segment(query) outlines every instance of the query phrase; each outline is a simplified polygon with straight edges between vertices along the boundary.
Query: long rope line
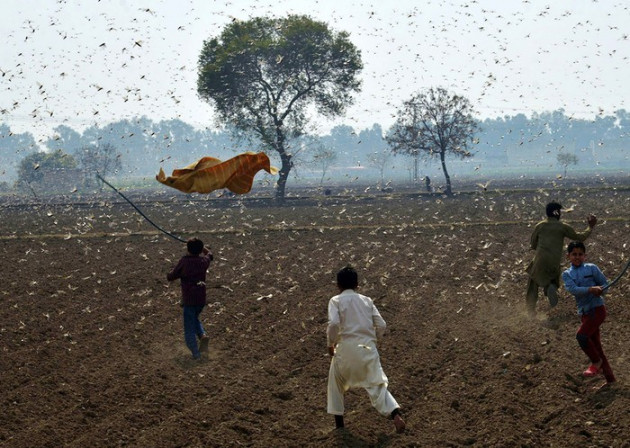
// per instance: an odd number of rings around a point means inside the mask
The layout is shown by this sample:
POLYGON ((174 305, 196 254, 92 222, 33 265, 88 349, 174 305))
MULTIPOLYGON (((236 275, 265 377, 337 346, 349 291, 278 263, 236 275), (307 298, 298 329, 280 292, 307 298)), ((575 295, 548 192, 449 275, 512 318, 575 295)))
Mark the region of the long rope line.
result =
POLYGON ((124 195, 115 187, 107 181, 97 172, 96 175, 99 179, 111 188, 130 204, 134 209, 152 225, 157 229, 167 235, 181 242, 186 242, 185 240, 163 229, 146 216, 135 204, 124 195))
POLYGON ((617 277, 610 282, 609 282, 601 289, 605 290, 617 283, 620 279, 623 276, 630 266, 630 259, 626 264, 624 268, 621 272, 621 273, 617 275, 617 277))

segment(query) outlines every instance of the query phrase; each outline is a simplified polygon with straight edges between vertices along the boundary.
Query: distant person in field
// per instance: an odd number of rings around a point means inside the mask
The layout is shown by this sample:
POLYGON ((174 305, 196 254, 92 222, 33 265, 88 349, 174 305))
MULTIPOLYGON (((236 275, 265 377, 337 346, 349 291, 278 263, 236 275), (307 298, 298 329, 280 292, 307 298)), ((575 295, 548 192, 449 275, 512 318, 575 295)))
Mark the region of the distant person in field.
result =
POLYGON ((562 205, 557 202, 549 202, 546 207, 547 219, 538 223, 535 227, 531 237, 531 249, 535 250, 535 255, 526 270, 529 276, 526 297, 527 310, 530 315, 535 317, 539 288, 543 288, 544 294, 548 297, 551 307, 556 307, 558 300, 557 291, 560 285, 562 256, 565 238, 580 241, 586 240, 597 223, 597 219, 593 214, 587 217, 588 228, 582 232, 576 232, 572 226, 561 221, 561 213, 562 205))
POLYGON ((583 372, 583 376, 592 377, 603 374, 608 384, 616 381, 615 377, 602 348, 600 337, 600 326, 604 322, 607 313, 603 296, 605 292, 603 288, 607 283, 607 279, 598 267, 594 264, 585 262, 586 256, 586 248, 582 242, 576 241, 569 244, 567 250, 567 256, 570 262, 570 267, 563 272, 562 277, 565 287, 575 298, 579 315, 581 316, 581 325, 577 332, 576 338, 581 348, 591 361, 591 365, 583 372))
POLYGON ((329 371, 327 394, 327 412, 335 416, 336 428, 344 428, 344 393, 351 388, 364 388, 368 393, 372 404, 380 414, 392 419, 397 432, 404 432, 405 423, 401 415, 399 405, 388 390, 388 380, 381 366, 376 340, 383 335, 386 325, 378 310, 370 298, 357 293, 358 279, 357 272, 348 265, 337 273, 337 285, 340 293, 330 299, 328 306, 328 318, 327 337, 329 354, 332 358, 329 371))
POLYGON ((196 360, 201 358, 201 351, 207 352, 209 339, 198 317, 206 304, 206 273, 214 256, 199 238, 191 238, 186 243, 187 252, 167 276, 168 281, 180 280, 181 284, 184 332, 185 340, 187 346, 196 360))

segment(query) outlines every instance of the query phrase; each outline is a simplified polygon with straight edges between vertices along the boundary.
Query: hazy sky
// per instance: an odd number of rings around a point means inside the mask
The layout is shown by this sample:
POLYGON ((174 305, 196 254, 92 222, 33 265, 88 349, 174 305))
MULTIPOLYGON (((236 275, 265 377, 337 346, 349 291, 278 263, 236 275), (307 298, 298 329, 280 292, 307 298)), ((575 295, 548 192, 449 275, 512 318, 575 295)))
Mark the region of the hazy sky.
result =
POLYGON ((364 64, 362 91, 345 116, 335 122, 317 121, 321 133, 342 122, 361 130, 377 122, 388 128, 393 122, 395 112, 402 102, 421 89, 440 86, 469 98, 482 118, 564 109, 570 116, 593 117, 623 108, 630 92, 630 13, 625 1, 556 1, 548 0, 408 1, 303 0, 221 1, 199 0, 59 0, 3 0, 0 21, 3 44, 0 48, 0 121, 9 124, 13 132, 30 132, 41 139, 52 135, 52 128, 62 122, 80 131, 86 126, 145 115, 155 121, 179 118, 197 127, 215 127, 211 105, 199 99, 196 92, 197 60, 204 40, 218 35, 228 22, 264 15, 306 14, 328 23, 335 31, 348 31, 353 42, 361 51, 364 64))

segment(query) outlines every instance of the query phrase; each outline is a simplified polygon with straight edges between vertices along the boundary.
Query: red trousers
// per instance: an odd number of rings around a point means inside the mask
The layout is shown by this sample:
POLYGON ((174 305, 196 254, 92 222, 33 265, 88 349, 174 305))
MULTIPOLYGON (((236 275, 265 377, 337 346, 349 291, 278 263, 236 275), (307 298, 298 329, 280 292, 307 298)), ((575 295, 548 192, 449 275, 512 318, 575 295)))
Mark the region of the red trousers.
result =
POLYGON ((598 363, 601 359, 602 363, 602 370, 605 377, 608 382, 615 382, 615 377, 602 348, 600 337, 600 327, 606 317, 606 310, 605 306, 599 306, 586 313, 581 316, 581 325, 577 332, 576 336, 582 349, 589 358, 592 363, 598 363))

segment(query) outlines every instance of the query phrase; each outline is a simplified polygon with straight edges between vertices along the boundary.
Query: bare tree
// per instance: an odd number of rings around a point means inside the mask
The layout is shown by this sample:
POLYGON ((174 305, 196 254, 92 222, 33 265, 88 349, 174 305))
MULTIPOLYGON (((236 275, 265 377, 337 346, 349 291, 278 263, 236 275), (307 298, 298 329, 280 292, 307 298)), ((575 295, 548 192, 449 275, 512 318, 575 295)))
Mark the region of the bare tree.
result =
POLYGON ((97 173, 105 177, 116 172, 121 169, 122 164, 120 159, 121 155, 113 144, 107 143, 91 145, 86 145, 82 147, 77 151, 76 156, 79 164, 86 174, 85 182, 88 186, 94 182, 97 182, 97 173))
POLYGON ((404 102, 402 107, 397 114, 397 119, 386 138, 393 152, 413 155, 423 154, 428 157, 439 157, 446 182, 445 194, 452 195, 451 181, 447 170, 445 158, 447 152, 461 158, 472 157, 469 147, 473 144, 473 138, 478 127, 477 122, 473 117, 473 107, 465 97, 448 93, 444 88, 432 88, 425 92, 414 95, 410 100, 404 102))
POLYGON ((330 148, 320 144, 315 147, 314 152, 312 159, 312 163, 318 167, 322 172, 320 180, 320 186, 322 186, 326 174, 328 170, 332 165, 338 158, 338 156, 336 152, 330 148))
POLYGON ((578 162, 578 157, 574 154, 566 152, 559 152, 557 155, 557 159, 558 163, 564 168, 563 177, 566 177, 567 170, 569 165, 576 165, 578 162))
POLYGON ((370 166, 376 168, 379 173, 380 184, 383 185, 384 181, 384 173, 387 165, 391 159, 393 155, 391 151, 387 150, 372 152, 368 157, 368 162, 370 166))

